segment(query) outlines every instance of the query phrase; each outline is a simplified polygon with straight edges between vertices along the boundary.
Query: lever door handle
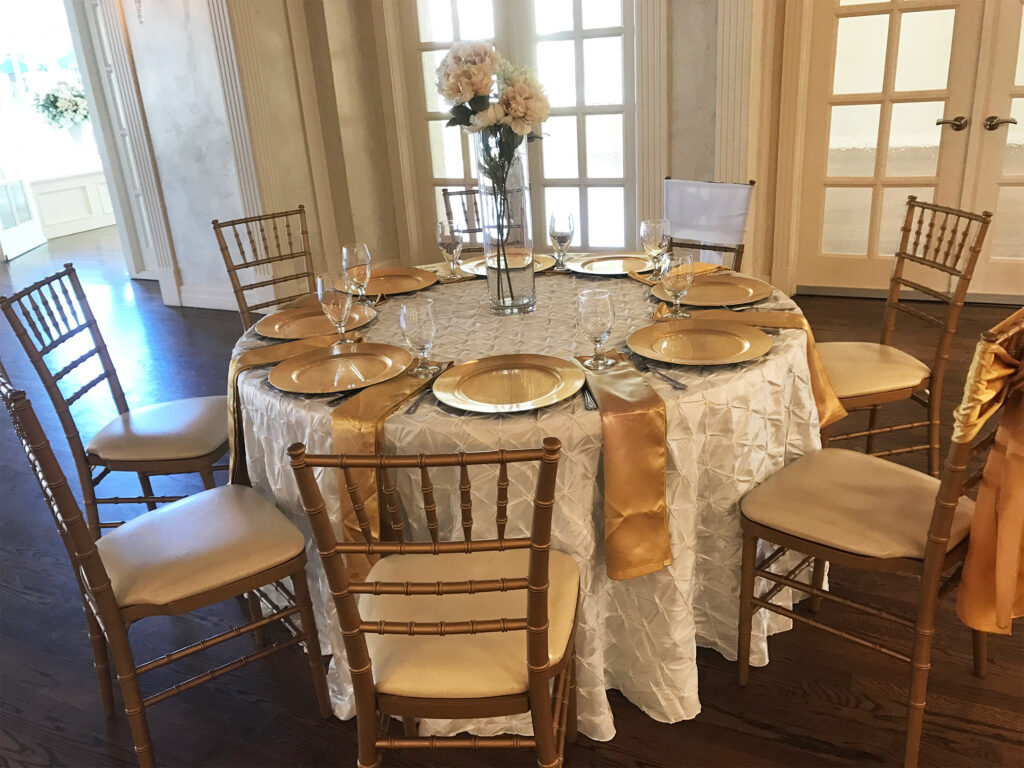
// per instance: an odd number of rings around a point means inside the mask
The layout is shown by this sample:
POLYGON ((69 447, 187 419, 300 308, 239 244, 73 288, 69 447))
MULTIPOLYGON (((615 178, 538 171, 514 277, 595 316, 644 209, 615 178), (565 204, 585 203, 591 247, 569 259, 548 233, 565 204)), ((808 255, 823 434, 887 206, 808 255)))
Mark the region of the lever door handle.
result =
POLYGON ((950 125, 953 131, 962 131, 967 128, 969 120, 961 114, 950 119, 942 119, 936 120, 936 125, 940 126, 943 125, 950 125))
POLYGON ((983 125, 986 130, 993 131, 1003 124, 1017 124, 1018 121, 1014 118, 1001 118, 995 115, 991 115, 985 118, 983 125))

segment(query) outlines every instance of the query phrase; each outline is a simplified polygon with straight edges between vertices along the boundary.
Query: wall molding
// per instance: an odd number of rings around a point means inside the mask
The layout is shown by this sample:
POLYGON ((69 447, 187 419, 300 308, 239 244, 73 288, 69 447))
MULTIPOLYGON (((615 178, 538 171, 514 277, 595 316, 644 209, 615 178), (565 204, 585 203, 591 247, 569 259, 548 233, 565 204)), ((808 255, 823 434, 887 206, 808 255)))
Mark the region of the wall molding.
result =
POLYGON ((715 174, 716 181, 743 182, 748 180, 747 154, 750 89, 752 19, 754 8, 752 0, 718 0, 717 44, 716 113, 715 174))
POLYGON ((668 175, 669 163, 668 118, 669 113, 668 76, 666 65, 668 58, 668 28, 667 5, 665 0, 637 0, 634 5, 636 96, 636 173, 638 219, 656 214, 660 216, 663 209, 664 190, 663 179, 668 175))
POLYGON ((206 284, 197 285, 193 284, 181 284, 180 289, 181 301, 182 305, 194 308, 226 310, 233 312, 238 312, 238 304, 230 287, 219 287, 206 284))

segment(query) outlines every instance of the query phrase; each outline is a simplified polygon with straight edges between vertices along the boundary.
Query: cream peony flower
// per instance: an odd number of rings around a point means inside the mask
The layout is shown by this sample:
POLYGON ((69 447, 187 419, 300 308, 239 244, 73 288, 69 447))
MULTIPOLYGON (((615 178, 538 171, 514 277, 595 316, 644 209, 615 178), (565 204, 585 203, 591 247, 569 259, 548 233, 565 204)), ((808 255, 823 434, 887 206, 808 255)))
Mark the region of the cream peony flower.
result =
POLYGON ((483 128, 493 125, 501 123, 505 117, 505 111, 500 103, 492 103, 488 108, 473 115, 470 119, 471 125, 466 129, 470 132, 476 132, 483 128))
POLYGON ((491 44, 466 42, 453 45, 437 68, 437 90, 449 103, 456 104, 468 102, 475 96, 488 95, 492 89, 493 79, 501 57, 491 44))
POLYGON ((498 81, 500 90, 497 103, 504 109, 505 115, 501 122, 509 126, 519 135, 528 135, 534 125, 544 122, 550 116, 550 104, 543 88, 531 70, 526 67, 516 67, 503 60, 498 69, 498 81))

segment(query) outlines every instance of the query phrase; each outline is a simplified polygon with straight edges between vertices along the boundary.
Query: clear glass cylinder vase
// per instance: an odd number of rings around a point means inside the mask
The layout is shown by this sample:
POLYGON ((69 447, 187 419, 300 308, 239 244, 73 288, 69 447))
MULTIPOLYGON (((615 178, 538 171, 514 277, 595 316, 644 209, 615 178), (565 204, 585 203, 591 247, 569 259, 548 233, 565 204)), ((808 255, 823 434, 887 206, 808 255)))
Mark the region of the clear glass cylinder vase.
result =
POLYGON ((495 127, 474 133, 480 207, 480 214, 489 299, 492 312, 506 315, 532 312, 536 307, 536 300, 531 213, 526 139, 517 136, 506 126, 495 127))

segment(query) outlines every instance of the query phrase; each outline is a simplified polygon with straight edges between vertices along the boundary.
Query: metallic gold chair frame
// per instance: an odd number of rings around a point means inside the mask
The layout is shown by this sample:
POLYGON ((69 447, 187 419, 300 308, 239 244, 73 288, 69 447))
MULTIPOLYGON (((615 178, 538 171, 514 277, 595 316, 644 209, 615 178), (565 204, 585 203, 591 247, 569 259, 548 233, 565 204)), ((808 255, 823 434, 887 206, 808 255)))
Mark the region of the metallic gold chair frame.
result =
POLYGON ((214 219, 212 224, 239 309, 243 327, 247 329, 254 323, 252 312, 266 309, 315 292, 316 288, 305 210, 303 205, 298 205, 296 209, 221 222, 214 219), (293 293, 272 299, 251 304, 246 296, 247 292, 303 280, 293 293), (301 272, 259 280, 260 273, 271 274, 276 265, 300 260, 301 272), (297 218, 298 232, 293 231, 293 218, 297 218), (268 238, 267 223, 271 229, 272 243, 268 238), (296 233, 301 248, 296 250, 296 233))
POLYGON ((548 646, 548 604, 550 532, 560 441, 546 437, 542 449, 432 455, 309 455, 301 443, 293 444, 288 450, 305 510, 309 517, 341 624, 356 702, 359 749, 358 764, 364 768, 380 766, 380 749, 491 748, 536 748, 539 767, 550 768, 563 765, 564 741, 576 739, 575 662, 575 614, 566 651, 557 665, 550 665, 548 646), (415 635, 457 635, 526 630, 529 688, 525 693, 487 698, 461 699, 416 698, 379 693, 375 688, 373 668, 364 633, 415 635), (389 556, 507 551, 515 549, 530 549, 528 578, 459 581, 385 582, 351 581, 341 556, 353 554, 389 556), (509 591, 528 590, 526 617, 450 622, 415 622, 363 621, 355 600, 355 594, 424 595, 451 595, 509 591), (530 712, 535 736, 456 737, 419 737, 415 719, 490 717, 530 712), (508 464, 539 461, 531 537, 505 538, 508 504, 508 464), (313 468, 340 468, 363 536, 363 542, 337 542, 313 468), (428 468, 458 466, 463 541, 439 541, 437 508, 428 468), (430 542, 406 542, 396 489, 388 474, 388 468, 418 469, 430 542), (496 539, 474 539, 469 466, 498 464, 496 539), (380 527, 392 540, 376 540, 351 469, 375 468, 382 498, 380 527), (405 734, 401 739, 387 736, 389 716, 402 718, 405 734))
POLYGON ((227 440, 210 453, 186 459, 164 460, 106 460, 92 453, 87 453, 70 408, 98 384, 106 382, 118 413, 128 414, 129 407, 105 343, 74 267, 68 262, 63 270, 33 284, 9 297, 0 297, 0 306, 31 361, 50 398, 70 447, 82 489, 86 516, 90 529, 98 537, 102 529, 117 527, 122 522, 100 522, 98 508, 100 504, 145 504, 152 510, 156 504, 179 500, 181 496, 155 496, 149 477, 155 475, 198 473, 207 489, 215 487, 214 470, 227 468, 214 465, 228 450, 227 440), (114 471, 137 473, 143 496, 97 498, 95 490, 101 481, 114 471), (55 372, 50 370, 46 357, 68 343, 80 339, 86 331, 92 342, 91 348, 55 372), (102 372, 65 397, 59 384, 63 379, 94 358, 99 361, 102 372))
POLYGON ((988 211, 979 214, 921 201, 910 194, 889 286, 880 344, 890 346, 895 332, 897 314, 901 312, 939 329, 940 334, 930 368, 932 374, 918 386, 877 392, 841 399, 848 412, 869 410, 868 429, 824 436, 828 443, 866 437, 866 453, 883 457, 928 450, 928 472, 934 476, 939 475, 939 442, 942 388, 950 351, 968 289, 992 216, 988 211), (880 405, 911 399, 926 409, 927 419, 891 425, 876 426, 880 405), (929 438, 925 443, 878 451, 873 450, 875 436, 925 427, 929 438), (934 270, 955 280, 955 285, 951 292, 941 291, 906 277, 904 273, 909 263, 934 270), (948 306, 945 317, 938 317, 900 300, 903 288, 914 290, 948 306))
POLYGON ((114 697, 108 661, 108 648, 112 655, 140 768, 156 766, 145 710, 155 704, 291 646, 304 642, 321 716, 329 717, 332 713, 305 572, 306 553, 252 576, 169 604, 120 606, 115 598, 107 571, 97 550, 96 544, 29 400, 23 391, 15 390, 0 365, 0 395, 28 457, 70 560, 82 601, 105 715, 110 719, 114 714, 114 697), (135 664, 128 633, 131 624, 149 616, 182 614, 250 592, 285 578, 291 578, 294 590, 292 605, 141 664, 135 664), (252 653, 223 664, 144 698, 139 685, 139 676, 250 632, 259 633, 275 621, 287 622, 298 613, 302 626, 292 637, 261 647, 252 653))
MULTIPOLYGON (((452 198, 457 198, 461 208, 463 226, 457 230, 461 234, 470 236, 471 240, 475 238, 482 238, 482 230, 479 205, 479 197, 477 188, 463 189, 456 189, 442 188, 441 193, 446 220, 454 224, 459 222, 454 215, 452 198)), ((462 254, 484 253, 483 242, 469 242, 462 247, 462 254)))
MULTIPOLYGON (((761 608, 817 628, 912 666, 904 763, 907 768, 917 765, 923 721, 932 642, 935 631, 935 617, 940 600, 958 586, 968 546, 968 537, 947 552, 952 524, 959 498, 981 482, 982 469, 967 473, 994 443, 994 428, 968 442, 951 442, 930 522, 924 558, 877 558, 856 554, 782 532, 742 516, 743 540, 739 627, 738 674, 740 686, 748 683, 752 617, 761 608), (919 575, 921 582, 916 618, 912 619, 823 590, 825 563, 838 563, 854 569, 919 575), (810 611, 817 614, 824 599, 893 623, 913 633, 913 647, 909 654, 829 625, 808 616, 770 602, 785 587, 810 595, 810 611), (806 555, 797 565, 782 575, 768 569, 791 550, 806 555), (757 563, 756 556, 758 539, 778 546, 772 553, 757 563), (755 578, 765 579, 772 584, 763 595, 754 596, 755 578), (813 579, 810 585, 798 579, 811 566, 813 579)), ((983 340, 1024 349, 1024 308, 982 336, 983 340)), ((987 633, 972 630, 975 676, 985 677, 987 633)), ((969 379, 965 392, 973 390, 969 379)))

